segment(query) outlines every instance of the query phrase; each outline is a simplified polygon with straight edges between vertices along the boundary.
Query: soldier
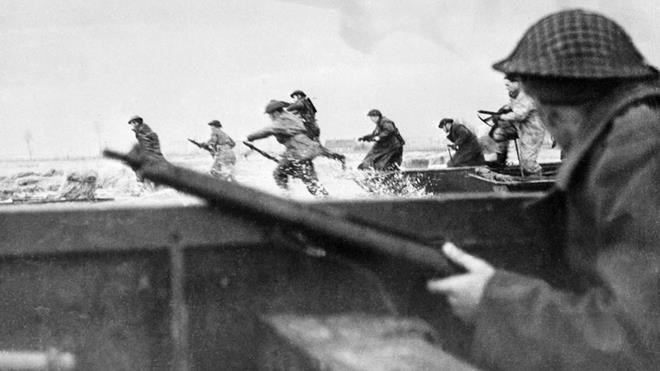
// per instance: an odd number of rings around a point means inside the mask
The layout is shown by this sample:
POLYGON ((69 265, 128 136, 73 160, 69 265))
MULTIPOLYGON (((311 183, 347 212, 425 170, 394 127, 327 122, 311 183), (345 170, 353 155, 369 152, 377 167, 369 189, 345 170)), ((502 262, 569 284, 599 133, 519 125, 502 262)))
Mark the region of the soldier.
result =
MULTIPOLYGON (((303 121, 304 125, 307 130, 307 135, 312 139, 320 143, 320 129, 317 122, 316 117, 317 110, 310 98, 301 90, 296 90, 291 93, 290 97, 295 99, 295 101, 286 107, 286 110, 299 116, 303 121)), ((321 156, 336 160, 342 164, 343 169, 345 166, 345 156, 330 150, 321 144, 321 156)))
MULTIPOLYGON (((156 158, 164 159, 164 158, 161 152, 159 139, 157 134, 146 124, 145 124, 140 116, 133 116, 128 122, 135 134, 135 136, 142 151, 149 156, 156 158)), ((137 181, 149 188, 153 188, 155 186, 150 182, 146 182, 140 169, 136 169, 135 172, 137 181)))
POLYGON ((555 187, 539 206, 551 211, 553 220, 543 225, 556 230, 558 258, 553 264, 565 263, 570 279, 566 288, 555 287, 542 280, 499 269, 448 244, 443 248, 448 257, 465 268, 466 273, 444 279, 430 281, 428 287, 432 291, 444 294, 457 315, 475 326, 473 357, 486 368, 508 370, 655 370, 660 363, 660 211, 660 124, 660 87, 657 70, 648 65, 625 31, 613 21, 601 15, 581 10, 568 10, 549 15, 532 26, 524 35, 511 55, 492 67, 511 77, 520 79, 523 89, 534 99, 548 129, 567 154, 558 174, 555 187))
POLYGON ((310 98, 301 90, 296 90, 289 95, 296 100, 286 107, 287 111, 291 112, 301 117, 304 125, 307 130, 308 135, 311 139, 318 140, 320 135, 320 129, 317 122, 316 117, 317 110, 310 98))
POLYGON ((372 133, 358 138, 358 141, 374 142, 374 144, 357 169, 364 170, 371 169, 379 171, 398 170, 402 160, 404 141, 393 121, 383 116, 381 112, 376 109, 372 109, 366 115, 377 125, 372 133))
POLYGON ((246 140, 252 141, 272 136, 286 148, 279 161, 273 175, 277 185, 284 189, 288 189, 288 181, 289 177, 301 179, 311 194, 327 196, 328 193, 318 179, 312 160, 322 153, 320 144, 307 136, 305 127, 300 119, 291 113, 284 110, 288 103, 280 101, 271 100, 266 107, 265 113, 269 115, 272 121, 272 125, 249 135, 246 140))
POLYGON ((447 133, 447 139, 453 143, 448 145, 448 147, 455 149, 455 153, 447 164, 448 167, 475 166, 483 165, 485 161, 481 147, 475 134, 464 125, 457 122, 450 118, 445 118, 440 121, 438 127, 447 133))
MULTIPOLYGON (((520 161, 524 172, 529 175, 539 175, 542 169, 537 160, 545 135, 545 128, 533 100, 526 92, 521 89, 520 84, 514 77, 505 78, 505 83, 510 99, 510 103, 497 118, 498 126, 506 127, 507 124, 517 129, 517 135, 520 145, 520 161)), ((508 141, 503 141, 504 152, 498 151, 498 160, 505 159, 508 145, 508 141)), ((494 133, 493 139, 497 138, 497 133, 494 133)), ((506 163, 500 163, 503 167, 506 163)))
POLYGON ((234 181, 233 173, 236 161, 236 157, 233 151, 233 147, 235 147, 235 143, 230 136, 225 133, 222 129, 222 125, 219 120, 213 120, 207 124, 211 127, 211 138, 205 143, 203 143, 204 148, 208 150, 214 158, 214 162, 210 171, 210 174, 215 177, 223 180, 234 181))

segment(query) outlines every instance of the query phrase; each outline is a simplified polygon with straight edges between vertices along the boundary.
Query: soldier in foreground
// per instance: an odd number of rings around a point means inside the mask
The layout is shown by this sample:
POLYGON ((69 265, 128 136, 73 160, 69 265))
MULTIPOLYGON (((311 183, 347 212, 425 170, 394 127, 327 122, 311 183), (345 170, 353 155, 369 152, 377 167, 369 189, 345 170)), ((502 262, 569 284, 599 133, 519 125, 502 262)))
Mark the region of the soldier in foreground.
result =
POLYGON ((298 117, 284 110, 288 103, 280 101, 271 100, 266 107, 265 113, 269 115, 272 121, 272 125, 249 135, 246 140, 251 141, 274 136, 278 142, 284 145, 286 149, 282 155, 273 174, 276 184, 283 189, 288 189, 288 181, 290 177, 301 179, 306 186, 308 191, 313 195, 329 195, 318 179, 312 160, 321 154, 322 150, 319 143, 309 138, 306 133, 306 128, 298 117))
POLYGON ((222 125, 219 120, 213 120, 207 124, 211 127, 211 137, 207 142, 199 143, 189 139, 189 141, 201 148, 208 151, 215 160, 209 173, 216 178, 228 181, 234 181, 234 168, 236 161, 236 157, 233 151, 235 144, 232 138, 221 129, 222 125))
MULTIPOLYGON (((307 130, 307 134, 311 139, 320 143, 320 128, 316 119, 317 110, 310 98, 301 90, 296 90, 291 93, 290 97, 295 99, 295 101, 286 107, 286 110, 299 116, 302 120, 304 125, 307 130)), ((342 164, 343 169, 345 166, 345 156, 330 150, 321 144, 321 156, 336 160, 342 164)))
MULTIPOLYGON (((149 156, 164 159, 164 158, 161 152, 159 139, 157 134, 146 124, 140 116, 133 116, 128 122, 134 133, 139 145, 143 152, 149 156)), ((147 180, 145 180, 140 170, 135 170, 135 172, 137 181, 148 188, 154 188, 154 184, 147 180)))
POLYGON ((381 112, 376 109, 372 109, 366 115, 377 125, 372 133, 358 138, 358 141, 374 142, 372 147, 363 160, 358 166, 358 170, 366 170, 370 169, 379 171, 398 170, 402 162, 403 148, 405 142, 393 121, 383 116, 381 112))
POLYGON ((478 363, 488 369, 521 370, 654 370, 660 363, 660 190, 660 88, 657 70, 647 64, 623 29, 611 20, 601 15, 580 10, 568 10, 546 16, 527 31, 509 57, 494 65, 495 69, 521 81, 522 87, 536 102, 545 124, 567 154, 558 175, 555 188, 538 207, 550 208, 557 217, 547 226, 562 230, 556 250, 561 257, 555 264, 565 263, 572 279, 569 288, 559 289, 541 280, 494 268, 489 263, 463 252, 450 243, 443 248, 449 258, 465 268, 467 273, 427 283, 430 291, 445 294, 456 315, 475 326, 473 354, 478 363))
POLYGON ((447 133, 447 139, 454 144, 448 144, 448 148, 453 148, 456 152, 447 164, 447 167, 474 166, 484 165, 485 161, 481 147, 475 134, 464 125, 457 122, 450 118, 443 118, 439 123, 438 127, 447 133))

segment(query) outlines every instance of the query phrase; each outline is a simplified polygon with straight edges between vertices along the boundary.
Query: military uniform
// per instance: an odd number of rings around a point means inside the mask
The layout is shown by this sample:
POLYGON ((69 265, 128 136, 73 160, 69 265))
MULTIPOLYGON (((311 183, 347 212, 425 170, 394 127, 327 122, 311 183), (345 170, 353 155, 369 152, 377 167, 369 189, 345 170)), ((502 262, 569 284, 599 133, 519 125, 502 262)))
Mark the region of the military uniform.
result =
POLYGON ((660 204, 660 88, 657 71, 646 63, 624 30, 606 17, 580 10, 570 10, 553 14, 543 19, 529 29, 510 57, 493 67, 507 74, 522 75, 523 83, 541 103, 543 109, 565 109, 571 105, 584 111, 584 120, 572 135, 567 156, 559 171, 555 188, 538 206, 554 212, 553 221, 547 224, 559 238, 556 263, 565 262, 570 280, 565 288, 554 287, 542 280, 498 269, 488 282, 477 310, 473 351, 475 358, 483 368, 509 370, 656 370, 660 362, 660 204))
POLYGON ((236 162, 236 157, 233 150, 235 143, 230 136, 225 133, 219 126, 208 124, 212 126, 211 138, 205 143, 206 148, 208 148, 213 156, 214 162, 210 172, 212 176, 225 180, 233 180, 234 167, 236 162))
POLYGON ((380 171, 391 170, 397 170, 401 164, 402 160, 404 141, 393 121, 382 115, 379 119, 373 132, 360 138, 365 141, 376 141, 357 169, 364 170, 371 169, 380 171))
MULTIPOLYGON (((316 116, 317 110, 310 98, 306 96, 303 91, 297 90, 291 94, 291 97, 302 96, 302 98, 290 104, 286 108, 286 110, 300 117, 307 131, 307 135, 312 139, 320 143, 320 128, 317 123, 316 116)), ((343 167, 345 164, 345 156, 339 153, 332 151, 321 144, 321 156, 336 160, 341 162, 343 167)))
MULTIPOLYGON (((277 185, 284 189, 288 189, 288 178, 292 177, 301 179, 306 186, 309 192, 314 195, 327 195, 327 191, 320 183, 316 174, 312 160, 322 153, 320 144, 307 136, 305 127, 300 119, 296 116, 289 112, 282 111, 279 115, 273 119, 272 125, 251 134, 246 138, 250 141, 265 138, 270 136, 274 136, 278 142, 285 146, 285 151, 281 156, 273 175, 277 185)), ((270 106, 275 104, 271 102, 270 106)))
POLYGON ((474 166, 483 165, 485 161, 481 147, 475 134, 469 130, 466 126, 455 122, 453 122, 450 130, 447 139, 457 146, 457 150, 447 165, 449 167, 474 166))
MULTIPOLYGON (((133 129, 137 140, 142 152, 151 157, 164 159, 160 148, 160 144, 158 136, 148 125, 143 122, 141 118, 135 116, 129 123, 134 121, 138 123, 133 129)), ((143 184, 144 180, 143 173, 139 168, 135 172, 137 181, 143 184)))
POLYGON ((520 146, 520 158, 521 164, 525 172, 532 174, 540 174, 542 169, 537 160, 539 154, 542 147, 545 136, 545 128, 533 101, 524 91, 520 90, 515 96, 511 98, 510 106, 510 111, 499 116, 498 121, 503 124, 508 122, 516 128, 520 146))

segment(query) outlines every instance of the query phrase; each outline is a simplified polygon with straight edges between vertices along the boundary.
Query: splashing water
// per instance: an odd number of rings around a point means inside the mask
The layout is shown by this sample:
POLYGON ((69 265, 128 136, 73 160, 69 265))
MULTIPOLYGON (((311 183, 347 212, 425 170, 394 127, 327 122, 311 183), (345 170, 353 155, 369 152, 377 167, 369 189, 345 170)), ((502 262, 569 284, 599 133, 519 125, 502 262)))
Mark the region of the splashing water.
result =
POLYGON ((373 197, 385 196, 406 197, 423 197, 427 195, 424 187, 417 178, 404 175, 399 171, 381 172, 379 171, 370 170, 366 171, 354 171, 346 178, 353 181, 366 191, 373 197))
MULTIPOLYGON (((303 201, 313 201, 321 199, 357 199, 387 197, 423 197, 424 193, 414 180, 397 172, 387 173, 355 170, 364 155, 360 153, 347 153, 346 170, 336 161, 324 158, 315 158, 314 163, 320 182, 330 192, 327 198, 319 198, 309 194, 304 184, 299 179, 290 179, 288 190, 283 190, 276 185, 272 175, 276 163, 257 155, 246 158, 239 155, 235 168, 235 180, 242 185, 282 197, 303 201)), ((116 161, 99 158, 84 159, 28 161, 4 161, 0 178, 7 178, 13 174, 29 171, 41 172, 56 171, 63 174, 73 171, 79 171, 93 168, 98 174, 96 197, 103 199, 113 199, 117 202, 136 204, 197 204, 201 200, 166 187, 147 187, 137 182, 134 172, 128 167, 116 161)), ((212 159, 203 153, 198 155, 176 156, 167 157, 173 164, 206 173, 211 169, 212 159)))

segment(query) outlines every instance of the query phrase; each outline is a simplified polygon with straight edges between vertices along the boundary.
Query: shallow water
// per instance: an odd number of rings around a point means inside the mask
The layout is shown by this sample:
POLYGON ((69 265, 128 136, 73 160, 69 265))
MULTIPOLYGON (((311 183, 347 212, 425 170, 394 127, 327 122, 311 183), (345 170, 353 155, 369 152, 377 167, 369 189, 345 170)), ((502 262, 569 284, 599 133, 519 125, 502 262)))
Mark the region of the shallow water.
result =
MULTIPOLYGON (((165 187, 160 187, 154 190, 148 190, 138 184, 132 170, 121 162, 100 158, 89 159, 26 161, 5 161, 0 168, 0 177, 8 177, 23 172, 46 173, 53 170, 64 173, 94 170, 98 175, 97 183, 99 187, 97 191, 97 197, 113 199, 115 203, 160 203, 185 205, 199 203, 198 199, 165 187)), ((319 179, 331 195, 326 199, 355 199, 393 197, 427 197, 413 185, 399 178, 392 180, 399 192, 393 193, 390 187, 370 184, 370 191, 359 185, 365 176, 364 172, 355 170, 365 153, 347 153, 346 170, 342 170, 339 162, 324 158, 318 158, 314 162, 319 179)), ((280 189, 273 180, 272 173, 276 164, 256 153, 238 154, 234 175, 237 182, 243 185, 283 197, 304 201, 311 201, 318 198, 308 193, 303 183, 297 179, 291 179, 288 191, 280 189)), ((210 170, 212 163, 211 157, 202 153, 198 155, 172 156, 167 159, 174 164, 206 173, 210 170)), ((432 164, 443 161, 435 161, 443 155, 433 152, 408 152, 404 157, 404 163, 409 159, 425 159, 432 164)), ((541 162, 558 161, 558 155, 554 150, 542 151, 541 162)), ((445 165, 430 165, 434 168, 440 168, 445 165)))

